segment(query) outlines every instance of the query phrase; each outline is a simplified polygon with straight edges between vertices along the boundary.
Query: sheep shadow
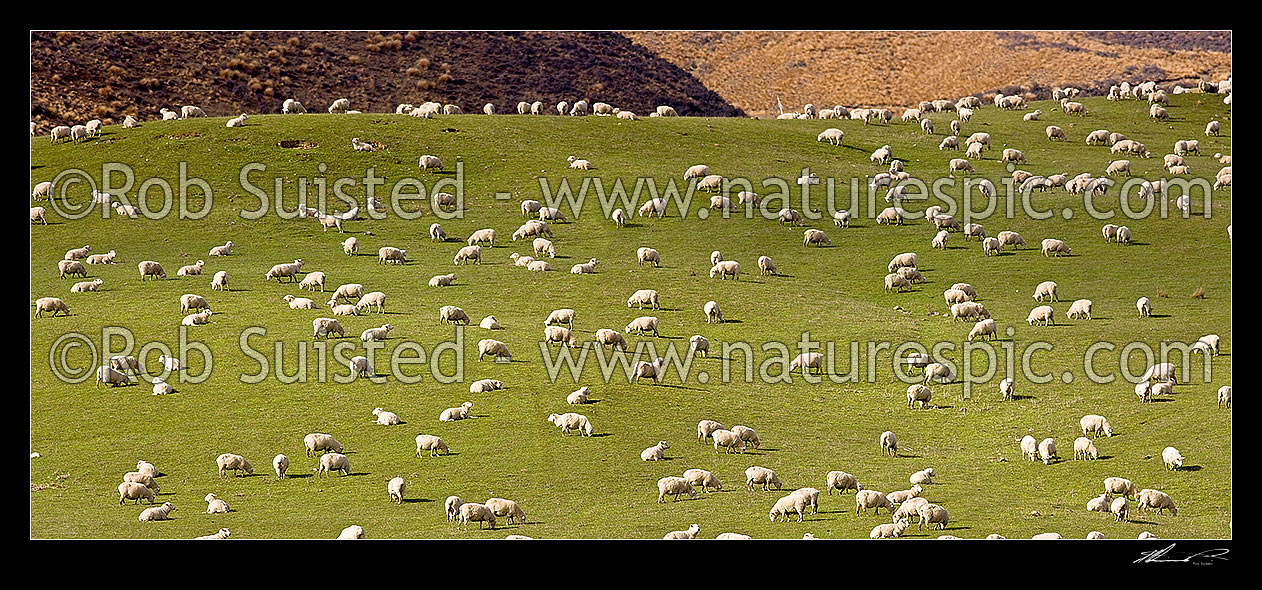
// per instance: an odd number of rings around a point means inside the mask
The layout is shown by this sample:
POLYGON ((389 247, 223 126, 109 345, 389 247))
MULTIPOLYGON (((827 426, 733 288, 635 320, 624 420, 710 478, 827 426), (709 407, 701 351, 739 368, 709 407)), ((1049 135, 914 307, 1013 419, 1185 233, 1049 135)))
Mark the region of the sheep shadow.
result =
POLYGON ((310 473, 295 474, 291 474, 287 472, 284 479, 302 479, 314 477, 314 474, 310 473))
POLYGON ((697 391, 702 392, 707 391, 702 388, 690 387, 682 385, 675 385, 660 383, 653 385, 656 387, 662 387, 674 389, 680 389, 690 391, 697 391))
POLYGON ((1195 472, 1199 471, 1203 469, 1203 467, 1199 465, 1189 465, 1180 467, 1177 471, 1186 471, 1195 472))
POLYGON ((1036 399, 1035 396, 1014 394, 1011 399, 1014 401, 1025 400, 1029 400, 1036 399))
POLYGON ((403 503, 426 503, 435 502, 435 500, 428 499, 424 498, 419 498, 415 499, 403 499, 403 503))
POLYGON ((1172 317, 1171 315, 1167 314, 1152 314, 1148 317, 1153 318, 1167 318, 1172 317))
POLYGON ((584 438, 600 438, 614 436, 612 433, 593 433, 593 434, 584 438))

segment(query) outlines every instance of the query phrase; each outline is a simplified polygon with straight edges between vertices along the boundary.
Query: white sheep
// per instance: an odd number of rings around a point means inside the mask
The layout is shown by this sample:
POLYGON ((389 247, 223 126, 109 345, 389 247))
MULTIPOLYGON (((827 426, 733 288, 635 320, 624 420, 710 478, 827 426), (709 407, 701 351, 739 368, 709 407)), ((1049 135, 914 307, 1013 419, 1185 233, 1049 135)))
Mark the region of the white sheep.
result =
POLYGON ((453 259, 453 265, 459 265, 463 263, 467 265, 469 261, 473 261, 480 265, 481 261, 482 247, 479 245, 472 245, 461 248, 453 259))
POLYGON ((726 449, 727 453, 737 452, 744 453, 747 447, 746 443, 737 433, 720 427, 709 432, 709 435, 713 438, 716 454, 720 448, 726 449))
POLYGON ((568 404, 575 405, 586 404, 589 400, 590 389, 588 386, 584 386, 579 389, 569 394, 566 399, 568 404))
MULTIPOLYGON (((434 457, 440 452, 444 452, 449 455, 451 452, 447 444, 440 438, 434 435, 420 434, 415 438, 417 451, 415 456, 422 457, 422 452, 428 452, 430 457, 434 457)), ((448 508, 450 511, 451 503, 451 498, 448 498, 448 508)))
POLYGON ((138 517, 140 522, 147 522, 165 520, 170 520, 169 513, 174 510, 173 504, 166 501, 163 505, 145 509, 138 517))
POLYGON ((627 347, 626 341, 622 334, 614 330, 606 329, 601 328, 595 332, 595 340, 601 347, 608 346, 615 350, 619 348, 625 351, 627 347))
POLYGON ((1177 449, 1173 447, 1166 447, 1162 453, 1163 462, 1167 470, 1176 470, 1182 467, 1184 459, 1177 449))
POLYGON ((244 471, 248 474, 253 474, 253 469, 251 464, 243 456, 229 453, 224 453, 217 457, 218 472, 221 477, 225 477, 227 471, 233 471, 234 476, 240 471, 244 471))
POLYGON ((218 499, 214 493, 208 493, 204 499, 208 503, 208 507, 205 513, 210 514, 223 513, 227 513, 231 511, 230 506, 225 501, 218 499))
POLYGON ((892 513, 895 509, 887 496, 881 492, 873 490, 861 490, 856 492, 856 515, 862 511, 866 515, 869 508, 873 509, 875 513, 879 514, 879 508, 885 508, 888 512, 892 513))
POLYGON ((1041 302, 1045 300, 1058 301, 1057 290, 1058 285, 1053 281, 1044 281, 1037 285, 1033 297, 1035 300, 1041 302))
POLYGON ((1035 325, 1036 323, 1040 325, 1054 325, 1054 312, 1052 306, 1039 306, 1032 309, 1027 318, 1028 325, 1035 325))
POLYGON ((683 478, 691 485, 695 487, 702 487, 703 492, 708 493, 710 488, 714 488, 717 491, 721 491, 722 487, 721 482, 711 472, 701 469, 688 469, 683 474, 683 478))
POLYGON ((681 539, 695 539, 699 531, 699 525, 695 524, 691 524, 686 531, 673 531, 664 536, 663 539, 668 539, 672 540, 681 539))
POLYGON ((1139 312, 1140 317, 1150 317, 1152 313, 1152 304, 1148 297, 1142 297, 1137 300, 1136 305, 1137 309, 1139 312))
POLYGON ((897 456, 897 438, 892 431, 884 431, 879 438, 879 442, 883 455, 893 456, 897 456))
POLYGON ((582 436, 587 437, 592 436, 593 428, 589 419, 584 415, 570 412, 563 414, 550 414, 547 420, 560 428, 563 436, 572 430, 578 430, 582 436))
POLYGON ((842 471, 829 471, 826 476, 826 487, 830 496, 834 489, 839 490, 839 494, 844 494, 846 490, 852 489, 858 492, 864 488, 853 475, 842 471))
POLYGON ((1063 254, 1067 255, 1071 254, 1071 248, 1063 241, 1058 239, 1049 238, 1042 240, 1042 247, 1041 252, 1045 257, 1052 253, 1058 256, 1063 254))
POLYGON ((653 446, 645 449, 641 452, 640 456, 643 461, 658 461, 665 460, 664 455, 664 450, 670 448, 668 443, 665 441, 661 441, 653 446))
POLYGON ((448 422, 466 419, 470 417, 470 410, 473 405, 471 401, 466 401, 461 406, 445 409, 440 415, 439 420, 443 422, 448 422))
POLYGON ((782 486, 781 482, 777 475, 773 470, 758 466, 752 466, 745 470, 746 478, 746 486, 749 491, 754 491, 754 485, 761 485, 763 490, 767 491, 769 485, 774 485, 776 490, 780 490, 782 486))

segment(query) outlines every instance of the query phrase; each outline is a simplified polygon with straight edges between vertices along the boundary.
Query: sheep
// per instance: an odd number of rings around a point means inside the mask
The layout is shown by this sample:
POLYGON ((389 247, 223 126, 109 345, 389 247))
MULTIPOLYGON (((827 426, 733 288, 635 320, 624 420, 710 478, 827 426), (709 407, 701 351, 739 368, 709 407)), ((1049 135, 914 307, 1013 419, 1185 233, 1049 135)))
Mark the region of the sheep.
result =
POLYGON ((154 261, 143 261, 138 264, 138 269, 140 273, 142 282, 147 277, 151 276, 166 279, 167 276, 161 264, 154 261))
POLYGON ((526 522, 524 512, 515 501, 499 498, 490 498, 484 503, 496 517, 507 517, 507 521, 511 524, 515 521, 519 524, 523 524, 526 522))
POLYGON ((461 248, 453 259, 453 265, 460 265, 463 263, 467 265, 470 259, 480 265, 481 259, 482 249, 480 245, 471 245, 461 248))
POLYGON ((360 525, 352 525, 345 528, 341 531, 336 539, 339 540, 359 540, 365 538, 365 531, 360 525))
POLYGON ((627 348, 627 344, 622 334, 614 330, 606 329, 598 329, 595 334, 595 340, 601 347, 608 346, 615 350, 619 348, 625 351, 627 348))
POLYGON ((1142 489, 1137 496, 1137 504, 1141 510, 1156 510, 1160 513, 1164 513, 1164 509, 1169 509, 1172 516, 1177 516, 1178 510, 1170 496, 1164 492, 1158 490, 1148 489, 1142 489))
POLYGON ((205 512, 206 514, 227 513, 231 511, 230 506, 225 501, 218 499, 214 493, 208 493, 204 499, 208 503, 208 507, 205 512))
POLYGON ((566 400, 568 404, 575 405, 586 404, 589 400, 590 387, 584 386, 573 392, 567 396, 566 400))
POLYGON ((320 309, 316 302, 307 298, 297 298, 292 295, 285 295, 282 299, 288 303, 291 309, 300 310, 315 310, 320 309))
POLYGON ((60 278, 77 275, 86 279, 86 270, 83 264, 80 262, 72 260, 60 260, 58 264, 60 278))
POLYGON ((890 207, 885 209, 884 209, 877 215, 877 224, 893 224, 902 225, 903 217, 896 207, 890 207))
POLYGON ((990 319, 990 314, 983 305, 975 302, 964 302, 951 305, 951 313, 953 321, 970 320, 990 319))
POLYGON ((950 160, 949 167, 950 176, 953 178, 953 172, 960 171, 966 173, 975 171, 969 161, 965 159, 957 159, 959 158, 950 160))
POLYGON ((918 266, 918 256, 914 253, 906 253, 900 254, 892 258, 887 267, 888 272, 895 272, 896 268, 906 267, 910 267, 914 268, 918 266))
POLYGON ((1183 461, 1184 459, 1177 449, 1173 447, 1166 447, 1162 453, 1163 462, 1167 470, 1176 470, 1182 467, 1183 461))
POLYGON ((89 121, 85 124, 86 136, 89 137, 100 137, 101 133, 102 123, 101 119, 94 119, 89 121))
POLYGON ((975 337, 980 338, 990 335, 992 339, 998 337, 997 330, 997 326, 995 320, 991 319, 986 319, 976 323, 968 335, 968 339, 971 343, 975 337))
POLYGON ((891 514, 895 522, 901 519, 919 518, 918 509, 921 507, 929 504, 927 499, 920 497, 913 497, 907 499, 901 503, 898 509, 893 511, 891 514))
POLYGON ((699 525, 695 524, 691 524, 686 531, 673 531, 664 536, 663 539, 668 540, 678 540, 676 539, 688 540, 695 539, 699 531, 699 525))
POLYGON ((103 279, 98 278, 92 281, 74 283, 71 289, 71 293, 93 292, 98 291, 101 284, 103 284, 103 279))
POLYGON ((1124 172, 1127 176, 1130 176, 1130 160, 1118 160, 1110 163, 1106 169, 1106 174, 1110 175, 1119 174, 1124 172))
POLYGON ((265 280, 270 280, 274 278, 281 282, 282 278, 287 277, 291 278, 291 282, 297 282, 298 280, 296 275, 300 272, 304 262, 299 258, 292 263, 276 264, 265 274, 265 280))
POLYGON ((999 387, 1002 399, 1007 400, 1012 400, 1015 389, 1015 381, 1011 378, 1006 378, 1000 382, 999 387))
POLYGON ((152 505, 155 503, 155 492, 149 487, 142 483, 127 481, 123 481, 118 487, 120 505, 124 505, 127 499, 135 500, 137 505, 144 500, 148 499, 152 505))
POLYGON ((746 443, 740 435, 732 431, 721 428, 717 428, 709 433, 713 440, 716 453, 722 448, 726 449, 727 453, 735 452, 744 453, 747 447, 746 443))
POLYGON ((181 321, 181 325, 188 326, 209 324, 209 319, 213 312, 209 309, 207 309, 202 312, 185 316, 181 321))
POLYGON ((1058 256, 1062 254, 1068 255, 1071 254, 1071 248, 1067 246, 1067 244, 1059 239, 1047 238, 1042 241, 1042 247, 1041 252, 1046 258, 1049 254, 1054 254, 1058 256))
POLYGON ((1104 489, 1106 493, 1113 494, 1120 494, 1127 498, 1134 499, 1137 492, 1136 486, 1129 480, 1118 477, 1109 477, 1104 480, 1104 489))
POLYGON ((892 149, 889 145, 885 145, 873 152, 869 157, 870 161, 878 163, 883 165, 888 163, 892 158, 892 149))
MULTIPOLYGON (((442 439, 436 436, 424 434, 421 434, 416 437, 416 457, 422 457, 422 451, 428 451, 430 457, 436 456, 437 453, 441 451, 447 454, 451 453, 450 449, 442 439)), ((451 498, 448 498, 448 508, 450 516, 451 502, 451 498)))
POLYGON ((895 538, 901 537, 910 524, 906 518, 897 520, 894 524, 884 524, 874 527, 870 533, 870 539, 895 538))
POLYGON ((914 484, 910 489, 906 490, 892 492, 887 494, 887 498, 894 504, 901 504, 910 499, 918 497, 923 491, 923 487, 918 484, 914 484))
POLYGON ((1205 134, 1207 137, 1211 135, 1217 136, 1219 134, 1221 126, 1219 121, 1214 120, 1207 123, 1205 130, 1205 134))
POLYGON ((138 518, 140 522, 147 522, 163 520, 170 520, 169 513, 174 510, 173 504, 169 502, 165 502, 160 506, 148 508, 141 512, 138 518))
POLYGON ((879 514, 879 509, 884 508, 891 513, 895 510, 894 506, 886 495, 881 492, 873 490, 861 490, 856 492, 856 516, 862 511, 866 515, 869 508, 873 509, 875 513, 879 514))
POLYGON ((221 528, 217 533, 210 535, 195 537, 194 540, 217 540, 226 539, 230 537, 230 533, 229 529, 225 528, 221 528))
POLYGON ((1099 453, 1091 439, 1089 439, 1084 436, 1075 439, 1074 448, 1074 459, 1092 459, 1090 460, 1098 459, 1099 453))
POLYGON ((547 420, 560 428, 563 436, 572 430, 577 430, 582 436, 587 437, 592 436, 593 428, 589 419, 584 415, 570 412, 563 414, 550 414, 547 420))
POLYGON ((722 280, 730 275, 735 280, 739 280, 740 266, 739 262, 728 260, 718 260, 710 270, 709 275, 711 279, 717 276, 722 280))
POLYGON ((988 237, 982 240, 982 244, 983 250, 986 256, 989 256, 997 254, 1001 251, 1002 247, 999 239, 994 237, 988 237))
POLYGON ((82 125, 75 125, 71 127, 70 136, 73 143, 78 143, 87 139, 88 135, 86 126, 82 125))
POLYGON ((30 207, 30 219, 32 223, 39 221, 44 225, 47 225, 46 215, 47 211, 44 207, 30 207))
POLYGON ((1120 522, 1127 521, 1129 514, 1129 503, 1127 498, 1123 497, 1116 497, 1109 506, 1109 511, 1115 515, 1115 521, 1120 522))
POLYGON ((758 260, 758 264, 761 276, 772 275, 777 275, 778 272, 772 260, 766 256, 760 256, 758 260))
POLYGON ((277 475, 278 480, 282 480, 284 479, 289 466, 289 460, 287 456, 283 454, 279 454, 274 457, 272 464, 277 475))
POLYGON ((945 250, 947 241, 949 240, 949 232, 946 230, 940 230, 931 242, 931 247, 945 250))
POLYGON ((652 309, 660 309, 659 302, 658 292, 654 290, 641 289, 636 291, 627 301, 627 307, 629 308, 633 305, 638 305, 641 310, 645 304, 650 305, 652 309))
POLYGON ((886 275, 884 282, 884 288, 887 293, 896 290, 901 290, 904 292, 910 291, 912 287, 910 280, 898 273, 891 273, 886 275))
POLYGON ((1140 317, 1150 317, 1152 313, 1152 304, 1148 297, 1142 297, 1137 300, 1136 304, 1140 317))
POLYGON ((1231 386, 1221 386, 1217 393, 1217 403, 1219 408, 1226 406, 1227 408, 1231 408, 1231 386))
POLYGON ((307 456, 315 456, 316 451, 331 451, 337 453, 342 453, 344 446, 330 435, 322 433, 310 433, 304 437, 304 443, 306 450, 307 456))
POLYGON ((640 456, 643 461, 657 461, 664 460, 664 450, 670 448, 668 443, 665 441, 661 441, 653 446, 645 449, 641 452, 640 456))
POLYGON ((1000 246, 1005 246, 1012 245, 1015 249, 1018 245, 1023 248, 1026 247, 1026 242, 1018 232, 1004 231, 998 234, 1000 246))
POLYGON ((776 473, 772 470, 758 466, 752 466, 745 470, 746 478, 746 486, 749 491, 754 491, 754 485, 761 485, 763 490, 767 491, 769 485, 774 485, 776 490, 780 490, 782 486, 781 482, 776 473))
POLYGON ((924 283, 926 280, 923 274, 914 267, 901 267, 896 270, 898 275, 906 279, 911 283, 924 283))
POLYGON ((1022 151, 1014 149, 1003 149, 1000 162, 1009 162, 1025 164, 1026 162, 1026 157, 1022 151))
POLYGON ((939 150, 949 149, 958 150, 959 148, 959 138, 954 135, 948 135, 940 143, 938 147, 939 150))
POLYGON ((1067 137, 1063 129, 1058 126, 1052 125, 1051 126, 1047 126, 1045 131, 1047 138, 1051 141, 1058 139, 1062 141, 1068 141, 1067 137))
POLYGON ((711 174, 710 168, 705 165, 696 165, 688 168, 685 172, 683 178, 686 181, 693 178, 703 178, 711 174))
MULTIPOLYGON (((700 469, 690 469, 685 471, 682 478, 690 487, 686 490, 692 490, 694 486, 702 487, 703 491, 708 493, 710 488, 721 491, 722 487, 718 478, 708 471, 700 469)), ((662 488, 662 482, 671 478, 662 478, 659 482, 659 492, 662 488)), ((690 494, 695 500, 695 490, 690 494)), ((669 493, 675 493, 677 499, 679 492, 666 492, 669 493)), ((659 495, 659 503, 663 497, 659 495)), ((677 482, 673 484, 678 486, 677 482)))
POLYGON ((588 116, 588 102, 585 100, 577 100, 571 107, 568 114, 571 116, 588 116))
POLYGON ((831 495, 834 489, 839 490, 839 494, 844 494, 846 490, 853 489, 857 492, 863 489, 863 485, 859 484, 854 476, 848 473, 841 471, 829 471, 826 476, 826 488, 829 495, 831 495))
POLYGON ((1039 306, 1031 310, 1027 318, 1028 325, 1034 325, 1037 323, 1040 325, 1054 325, 1054 315, 1052 306, 1039 306))
POLYGON ((784 516, 786 523, 789 519, 789 513, 796 513, 798 516, 798 522, 802 522, 803 516, 808 500, 804 497, 796 493, 792 493, 781 498, 774 504, 769 513, 769 517, 773 523, 778 520, 780 516, 784 516))
POLYGON ((1149 111, 1149 117, 1155 121, 1165 121, 1169 119, 1169 114, 1167 110, 1156 104, 1152 104, 1149 111))
POLYGON ((918 528, 922 528, 926 523, 930 524, 931 530, 936 523, 938 529, 944 529, 949 520, 949 516, 946 509, 936 504, 928 503, 918 507, 917 512, 919 519, 918 528))
POLYGON ((1029 435, 1025 435, 1020 442, 1020 446, 1023 456, 1028 460, 1033 461, 1037 460, 1036 456, 1038 452, 1038 444, 1035 438, 1029 435))
POLYGON ((322 474, 327 478, 330 471, 339 473, 343 476, 350 475, 351 467, 347 456, 338 452, 332 452, 321 455, 319 465, 312 470, 316 472, 317 476, 322 474))
POLYGON ((224 477, 227 471, 232 470, 235 476, 237 471, 244 471, 248 474, 253 474, 253 469, 251 464, 243 456, 229 453, 224 453, 217 457, 218 470, 220 477, 224 477))
POLYGON ((458 529, 467 530, 469 522, 479 521, 479 529, 483 528, 483 523, 489 524, 490 529, 494 530, 496 523, 496 515, 486 505, 475 503, 464 503, 459 507, 458 525, 458 529))
POLYGON ((919 402, 921 409, 930 401, 932 394, 931 390, 923 385, 918 384, 914 384, 908 387, 907 392, 908 408, 912 407, 914 402, 919 402))
POLYGON ((821 132, 817 137, 817 142, 826 141, 835 146, 840 146, 844 140, 844 133, 842 130, 835 128, 829 128, 821 132))
POLYGON ((887 455, 892 457, 897 456, 897 438, 892 431, 884 431, 879 438, 879 442, 882 452, 882 456, 887 455))
POLYGON ((473 405, 472 402, 466 401, 461 406, 445 409, 440 415, 439 420, 443 422, 448 422, 466 419, 470 417, 470 410, 473 405))

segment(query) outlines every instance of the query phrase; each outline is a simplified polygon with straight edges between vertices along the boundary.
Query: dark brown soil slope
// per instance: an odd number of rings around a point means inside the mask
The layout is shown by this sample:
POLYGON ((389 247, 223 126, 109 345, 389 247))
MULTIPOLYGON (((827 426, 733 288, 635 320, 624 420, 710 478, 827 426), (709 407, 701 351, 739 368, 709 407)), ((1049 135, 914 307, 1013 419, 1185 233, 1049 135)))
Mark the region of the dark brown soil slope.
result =
POLYGON ((50 124, 81 123, 96 117, 113 124, 129 113, 143 120, 158 118, 160 108, 199 105, 211 116, 278 112, 285 98, 297 98, 311 111, 324 111, 336 98, 349 98, 352 110, 390 112, 401 102, 420 104, 427 100, 458 104, 467 112, 480 112, 483 104, 493 102, 500 113, 515 112, 516 102, 542 100, 553 114, 556 102, 583 99, 606 102, 646 117, 658 104, 670 104, 682 115, 731 116, 743 114, 682 69, 616 33, 356 32, 38 32, 31 34, 32 116, 44 132, 50 124))

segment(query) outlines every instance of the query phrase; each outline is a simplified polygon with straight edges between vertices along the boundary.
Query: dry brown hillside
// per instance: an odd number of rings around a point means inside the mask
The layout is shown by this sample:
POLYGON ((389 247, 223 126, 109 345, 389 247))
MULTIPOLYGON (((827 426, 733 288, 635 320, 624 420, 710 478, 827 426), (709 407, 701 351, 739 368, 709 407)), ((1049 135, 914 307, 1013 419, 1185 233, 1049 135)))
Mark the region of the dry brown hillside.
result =
POLYGON ((1113 82, 1153 80, 1194 86, 1197 79, 1224 79, 1231 71, 1231 32, 996 32, 992 31, 724 32, 623 32, 636 43, 683 68, 736 107, 751 115, 767 116, 776 114, 773 95, 781 100, 786 111, 798 111, 802 104, 905 107, 927 99, 950 98, 1001 91, 1011 95, 1019 90, 1044 98, 1053 86, 1072 86, 1104 93, 1113 82))
POLYGON ((671 105, 682 115, 737 116, 742 114, 680 68, 613 32, 472 32, 450 31, 376 32, 100 32, 34 32, 31 36, 31 116, 45 134, 50 124, 74 124, 98 117, 108 124, 120 122, 127 113, 145 120, 157 118, 160 107, 199 106, 212 116, 278 112, 284 99, 297 98, 311 111, 324 111, 336 98, 349 98, 353 110, 391 112, 398 103, 432 100, 460 105, 468 112, 480 112, 484 103, 493 102, 500 113, 513 112, 518 101, 603 101, 646 116, 659 104, 671 105))

